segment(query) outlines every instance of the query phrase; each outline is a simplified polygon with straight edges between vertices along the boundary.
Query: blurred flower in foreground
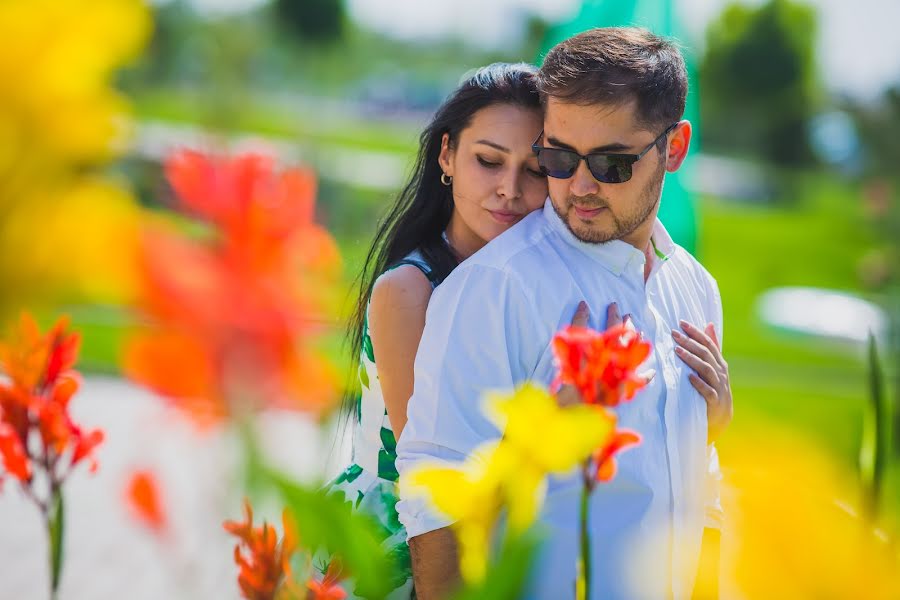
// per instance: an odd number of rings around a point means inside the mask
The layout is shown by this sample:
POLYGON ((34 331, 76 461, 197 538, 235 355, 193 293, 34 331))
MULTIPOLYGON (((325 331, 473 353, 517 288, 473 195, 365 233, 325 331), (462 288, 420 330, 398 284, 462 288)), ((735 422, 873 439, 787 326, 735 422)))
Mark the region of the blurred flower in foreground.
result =
MULTIPOLYGON (((761 422, 734 432, 722 450, 728 459, 722 488, 723 508, 728 517, 722 537, 722 597, 767 598, 900 598, 900 557, 882 532, 875 532, 862 516, 861 505, 855 474, 837 464, 820 450, 791 431, 782 430, 775 423, 761 422)), ((699 597, 705 597, 704 587, 712 583, 700 581, 696 589, 699 597)))
MULTIPOLYGON (((72 369, 77 359, 79 340, 78 334, 66 332, 67 319, 60 319, 47 334, 42 334, 32 317, 23 313, 16 329, 8 340, 0 344, 0 369, 8 379, 0 382, 0 452, 5 472, 17 479, 23 492, 41 511, 47 530, 50 553, 52 594, 57 588, 62 567, 63 513, 62 487, 69 475, 80 462, 88 460, 92 472, 98 467, 92 453, 105 437, 100 429, 85 431, 73 422, 69 414, 69 402, 80 386, 79 375, 72 369)), ((0 482, 4 473, 0 472, 0 482)))
POLYGON ((637 374, 637 369, 650 354, 651 345, 641 340, 640 335, 632 329, 623 324, 600 332, 591 329, 572 326, 565 327, 555 335, 552 344, 558 372, 553 388, 566 384, 575 386, 585 403, 616 407, 622 400, 631 400, 637 391, 645 385, 645 380, 637 374))
POLYGON ((8 0, 0 3, 0 38, 4 41, 0 60, 0 275, 6 292, 15 290, 15 298, 0 292, 0 319, 18 306, 35 300, 62 296, 70 300, 121 300, 129 294, 130 262, 138 211, 131 197, 119 185, 99 176, 96 171, 121 151, 128 124, 126 102, 110 85, 116 70, 136 56, 150 34, 149 10, 138 0, 8 0))
MULTIPOLYGON (((558 372, 552 387, 557 390, 563 385, 573 385, 585 404, 611 416, 609 409, 634 398, 635 394, 647 384, 647 379, 636 371, 653 349, 629 324, 623 323, 600 332, 587 328, 569 326, 558 332, 552 340, 553 353, 558 372)), ((642 441, 637 432, 623 430, 612 432, 583 463, 581 500, 579 517, 580 537, 580 551, 577 567, 576 597, 580 599, 592 597, 591 550, 591 534, 589 526, 590 496, 597 482, 610 482, 616 471, 615 454, 642 441)))
POLYGON ((286 511, 283 514, 283 538, 279 541, 277 531, 271 526, 264 522, 261 527, 253 527, 253 512, 249 502, 245 500, 244 507, 246 520, 242 522, 226 521, 223 525, 226 531, 239 538, 239 543, 235 546, 234 555, 235 562, 240 568, 238 580, 243 597, 249 600, 273 600, 282 589, 287 593, 287 587, 282 585, 290 576, 289 560, 296 547, 296 541, 293 526, 286 511))
POLYGON ((294 169, 276 173, 271 159, 251 154, 226 159, 183 150, 170 158, 165 168, 183 211, 203 221, 211 230, 208 235, 191 237, 160 227, 150 228, 142 238, 140 263, 142 283, 139 304, 150 326, 133 337, 126 351, 123 368, 128 375, 166 397, 202 425, 268 406, 300 409, 318 413, 327 408, 338 385, 333 367, 315 353, 310 340, 321 326, 330 290, 334 290, 341 260, 333 238, 314 221, 315 178, 310 171, 294 169))
POLYGON ((461 550, 460 565, 462 576, 469 582, 477 582, 485 576, 491 536, 502 506, 508 507, 511 534, 522 533, 535 519, 543 499, 547 475, 566 473, 583 461, 599 446, 615 432, 615 416, 591 406, 581 405, 560 408, 552 394, 532 384, 525 384, 511 395, 491 394, 487 397, 487 414, 505 434, 501 441, 483 446, 460 466, 424 465, 409 473, 400 483, 413 491, 424 492, 438 510, 454 520, 461 550))
POLYGON ((307 587, 312 593, 312 600, 343 600, 347 595, 343 588, 338 585, 341 573, 340 563, 336 560, 332 560, 321 582, 312 579, 307 582, 307 587))
POLYGON ((161 534, 167 530, 168 520, 164 508, 159 484, 155 475, 151 471, 140 470, 133 473, 129 479, 126 488, 126 496, 127 504, 135 518, 155 533, 161 534))

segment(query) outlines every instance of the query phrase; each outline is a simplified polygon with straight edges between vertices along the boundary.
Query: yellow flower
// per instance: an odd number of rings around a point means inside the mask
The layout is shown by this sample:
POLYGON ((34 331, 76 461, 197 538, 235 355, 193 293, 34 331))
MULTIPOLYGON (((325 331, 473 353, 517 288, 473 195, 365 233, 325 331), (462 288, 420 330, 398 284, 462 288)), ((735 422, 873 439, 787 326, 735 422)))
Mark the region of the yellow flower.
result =
POLYGON ((427 495, 436 509, 453 520, 461 549, 460 563, 461 573, 468 582, 482 580, 486 568, 490 538, 501 507, 506 505, 511 533, 521 533, 534 522, 543 501, 548 473, 563 474, 580 464, 615 431, 615 417, 602 407, 582 405, 560 408, 551 393, 533 384, 525 384, 511 394, 487 394, 485 406, 490 417, 504 433, 502 440, 481 447, 461 465, 428 464, 418 467, 401 481, 408 491, 418 491, 427 495))
POLYGON ((131 195, 120 184, 91 172, 121 152, 130 121, 125 98, 112 86, 113 73, 136 55, 149 37, 151 26, 150 11, 141 0, 6 0, 0 3, 0 38, 4 41, 0 58, 0 277, 15 297, 0 294, 0 314, 36 300, 63 297, 67 300, 115 302, 127 298, 132 270, 131 259, 139 210, 131 195))
POLYGON ((500 488, 501 478, 497 476, 506 465, 495 459, 499 448, 496 443, 480 447, 463 465, 448 466, 442 463, 423 464, 402 478, 400 485, 406 488, 404 495, 408 493, 425 494, 438 511, 454 521, 453 527, 460 545, 460 571, 466 581, 474 582, 483 579, 487 562, 490 536, 501 506, 500 488))

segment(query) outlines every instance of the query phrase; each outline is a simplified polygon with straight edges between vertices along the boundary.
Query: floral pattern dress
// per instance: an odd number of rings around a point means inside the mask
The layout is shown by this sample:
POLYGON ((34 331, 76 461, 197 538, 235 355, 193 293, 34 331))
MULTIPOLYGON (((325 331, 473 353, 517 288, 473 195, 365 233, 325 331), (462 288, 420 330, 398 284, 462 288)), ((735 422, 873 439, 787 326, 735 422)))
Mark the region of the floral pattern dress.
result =
MULTIPOLYGON (((397 500, 396 439, 389 420, 379 380, 369 331, 367 315, 363 333, 363 342, 358 371, 361 389, 353 415, 353 456, 351 465, 329 484, 330 493, 339 493, 358 510, 373 516, 379 525, 383 536, 382 547, 397 567, 390 598, 414 598, 409 551, 405 529, 399 521, 396 506, 397 500)), ((430 281, 433 289, 439 283, 420 253, 416 251, 392 266, 389 270, 404 265, 411 265, 420 269, 430 281)))

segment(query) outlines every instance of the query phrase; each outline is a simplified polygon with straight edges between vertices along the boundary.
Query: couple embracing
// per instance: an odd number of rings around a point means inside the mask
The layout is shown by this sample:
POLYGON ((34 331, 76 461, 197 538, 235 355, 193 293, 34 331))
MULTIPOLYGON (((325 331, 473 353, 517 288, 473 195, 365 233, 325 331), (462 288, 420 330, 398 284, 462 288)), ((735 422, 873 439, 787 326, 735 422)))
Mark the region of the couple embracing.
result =
MULTIPOLYGON (((688 598, 707 545, 715 545, 721 518, 717 488, 719 470, 714 441, 731 420, 732 404, 727 367, 720 349, 722 310, 716 282, 694 258, 672 241, 657 215, 665 174, 679 169, 688 152, 692 124, 682 119, 688 85, 683 57, 672 43, 640 28, 593 29, 564 41, 549 52, 540 70, 525 64, 494 64, 477 70, 449 96, 423 132, 412 177, 378 229, 367 263, 351 332, 354 354, 360 358, 361 399, 350 409, 353 426, 353 463, 330 486, 385 526, 384 548, 410 566, 390 597, 441 598, 458 580, 457 546, 449 522, 418 498, 397 496, 397 479, 422 461, 463 461, 480 444, 503 435, 480 411, 483 391, 512 388, 529 379, 549 386, 555 374, 550 343, 553 333, 571 323, 602 330, 627 318, 654 348, 643 368, 655 373, 634 401, 617 408, 619 425, 640 433, 644 443, 621 456, 616 478, 592 494, 592 556, 596 598, 634 598, 633 583, 638 578, 642 595, 654 598, 688 598)), ((580 477, 552 478, 540 519, 546 536, 528 579, 527 597, 554 598, 575 585, 580 477)))

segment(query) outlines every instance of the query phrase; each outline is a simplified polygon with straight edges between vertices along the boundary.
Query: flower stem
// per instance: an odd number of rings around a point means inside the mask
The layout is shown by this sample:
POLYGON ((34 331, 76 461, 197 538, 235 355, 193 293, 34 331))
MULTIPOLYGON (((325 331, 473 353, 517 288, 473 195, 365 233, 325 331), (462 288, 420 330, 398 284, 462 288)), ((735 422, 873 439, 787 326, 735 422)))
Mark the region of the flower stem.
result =
MULTIPOLYGON (((591 549, 589 525, 589 505, 591 489, 590 483, 586 475, 582 487, 580 509, 580 562, 579 560, 580 571, 579 575, 583 581, 583 585, 579 586, 582 600, 589 600, 591 597, 591 549)), ((587 474, 587 466, 584 473, 587 474)))
POLYGON ((63 558, 64 514, 64 504, 61 489, 57 486, 52 487, 50 501, 50 510, 45 515, 48 537, 50 572, 51 576, 50 587, 50 600, 56 600, 62 570, 63 558))

